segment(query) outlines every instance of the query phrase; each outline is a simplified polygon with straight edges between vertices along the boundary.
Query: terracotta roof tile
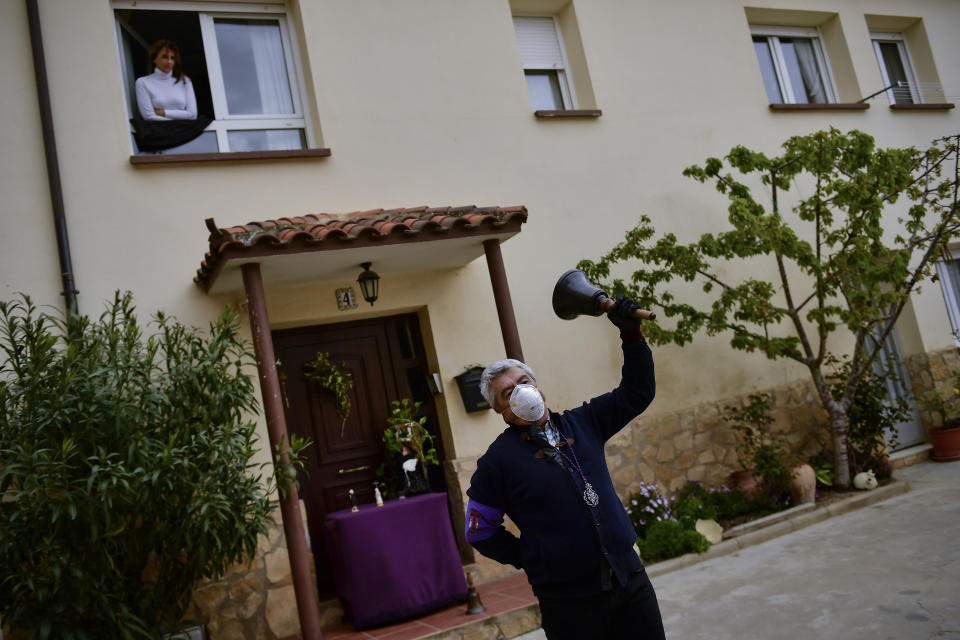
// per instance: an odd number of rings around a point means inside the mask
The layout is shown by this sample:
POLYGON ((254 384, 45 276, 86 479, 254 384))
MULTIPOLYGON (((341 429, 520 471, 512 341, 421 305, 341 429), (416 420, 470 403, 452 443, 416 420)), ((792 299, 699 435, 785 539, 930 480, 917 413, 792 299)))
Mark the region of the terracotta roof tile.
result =
POLYGON ((206 220, 209 236, 209 247, 194 279, 199 286, 209 289, 224 264, 230 259, 243 257, 246 252, 262 254, 265 249, 271 254, 299 251, 349 248, 350 244, 368 239, 395 242, 440 240, 446 237, 495 232, 513 227, 517 232, 528 217, 525 206, 497 207, 478 207, 470 205, 457 207, 437 207, 419 206, 410 208, 376 209, 339 214, 323 213, 254 222, 245 225, 217 228, 212 218, 206 220))

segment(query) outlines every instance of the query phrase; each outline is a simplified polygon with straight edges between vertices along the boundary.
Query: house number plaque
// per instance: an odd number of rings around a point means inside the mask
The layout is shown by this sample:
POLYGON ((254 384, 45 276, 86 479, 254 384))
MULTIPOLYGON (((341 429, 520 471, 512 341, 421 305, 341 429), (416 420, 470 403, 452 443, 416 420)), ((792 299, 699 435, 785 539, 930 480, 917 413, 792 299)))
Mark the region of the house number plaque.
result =
POLYGON ((336 289, 335 293, 339 310, 343 311, 357 308, 356 296, 352 287, 341 288, 336 289))

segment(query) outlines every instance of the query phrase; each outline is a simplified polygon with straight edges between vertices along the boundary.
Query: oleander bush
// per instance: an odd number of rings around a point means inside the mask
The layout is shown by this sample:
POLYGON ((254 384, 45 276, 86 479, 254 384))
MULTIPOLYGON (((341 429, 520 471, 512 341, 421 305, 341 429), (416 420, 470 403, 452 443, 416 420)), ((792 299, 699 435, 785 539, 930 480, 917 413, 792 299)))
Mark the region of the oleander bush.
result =
POLYGON ((97 640, 155 638, 177 626, 188 606, 196 581, 221 575, 230 565, 251 557, 270 520, 270 483, 261 482, 261 466, 254 464, 256 426, 247 418, 256 407, 252 380, 243 370, 253 360, 232 313, 226 310, 205 332, 190 328, 159 312, 154 319, 155 334, 145 338, 130 295, 117 295, 97 321, 81 316, 62 317, 42 312, 26 297, 0 304, 0 621, 10 628, 29 631, 30 637, 97 640))

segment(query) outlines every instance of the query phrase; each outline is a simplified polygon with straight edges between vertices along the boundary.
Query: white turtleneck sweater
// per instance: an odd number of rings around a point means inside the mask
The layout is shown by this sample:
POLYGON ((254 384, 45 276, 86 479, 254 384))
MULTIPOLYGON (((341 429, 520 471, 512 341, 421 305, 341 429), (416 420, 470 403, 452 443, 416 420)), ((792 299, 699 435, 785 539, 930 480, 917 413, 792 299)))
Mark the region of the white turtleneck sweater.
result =
POLYGON ((136 93, 139 111, 144 120, 184 120, 197 118, 197 111, 196 100, 192 84, 188 77, 184 75, 182 81, 178 82, 174 79, 172 71, 165 73, 156 68, 153 74, 136 79, 136 93), (164 110, 165 116, 160 116, 155 111, 156 107, 164 110))

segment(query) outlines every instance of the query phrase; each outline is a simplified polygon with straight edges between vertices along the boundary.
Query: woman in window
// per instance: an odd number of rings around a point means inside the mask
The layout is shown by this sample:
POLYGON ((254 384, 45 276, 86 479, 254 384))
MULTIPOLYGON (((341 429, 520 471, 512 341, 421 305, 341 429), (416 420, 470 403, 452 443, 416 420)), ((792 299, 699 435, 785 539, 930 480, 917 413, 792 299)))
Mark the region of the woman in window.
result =
POLYGON ((197 107, 193 86, 189 78, 183 72, 179 49, 175 43, 166 39, 160 39, 151 46, 149 55, 152 74, 136 79, 136 94, 140 116, 145 120, 197 120, 197 107))

